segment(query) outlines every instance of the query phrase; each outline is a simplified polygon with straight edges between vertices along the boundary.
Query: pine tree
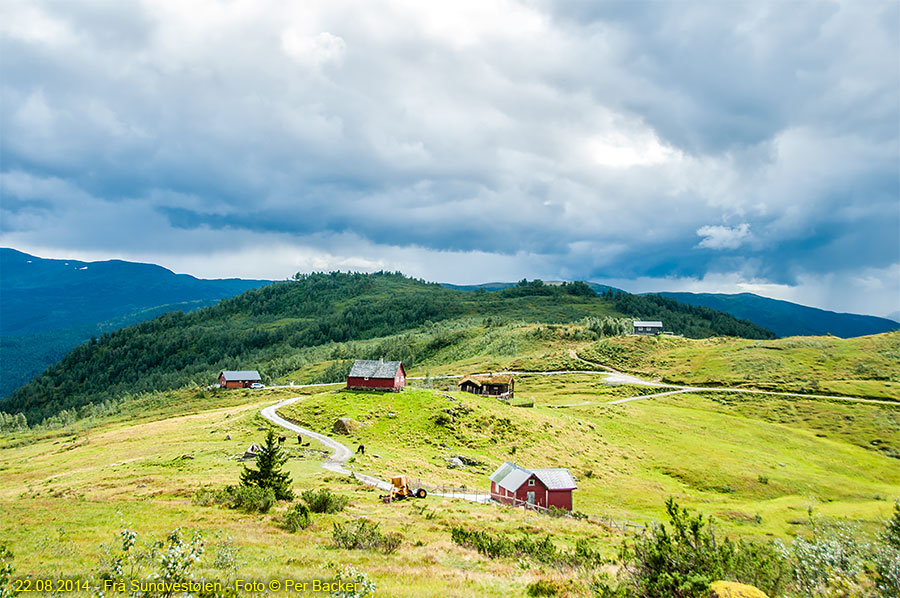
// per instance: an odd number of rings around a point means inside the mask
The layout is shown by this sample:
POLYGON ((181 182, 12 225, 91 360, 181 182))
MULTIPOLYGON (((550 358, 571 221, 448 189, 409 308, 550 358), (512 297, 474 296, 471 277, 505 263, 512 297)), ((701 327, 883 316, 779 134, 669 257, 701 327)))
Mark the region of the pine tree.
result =
POLYGON ((246 486, 257 486, 261 488, 272 488, 277 500, 293 500, 293 493, 291 487, 292 481, 289 474, 280 470, 289 458, 279 448, 274 432, 269 428, 266 437, 265 442, 256 458, 256 465, 258 469, 245 468, 240 477, 241 485, 246 486))

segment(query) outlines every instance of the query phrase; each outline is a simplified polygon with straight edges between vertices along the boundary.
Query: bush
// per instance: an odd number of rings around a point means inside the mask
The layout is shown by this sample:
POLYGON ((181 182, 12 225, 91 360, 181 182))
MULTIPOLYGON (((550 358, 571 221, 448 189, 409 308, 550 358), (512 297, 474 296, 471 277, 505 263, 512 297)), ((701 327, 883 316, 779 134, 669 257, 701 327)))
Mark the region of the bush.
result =
POLYGON ((376 586, 375 582, 371 581, 366 573, 349 566, 335 566, 337 571, 334 577, 334 581, 338 582, 338 587, 347 589, 332 590, 331 595, 340 598, 362 598, 375 595, 376 586))
POLYGON ((309 508, 305 505, 298 503, 292 506, 285 514, 283 518, 284 527, 290 531, 295 533, 302 529, 306 529, 312 524, 312 520, 309 508))
POLYGON ((276 498, 275 491, 271 488, 262 488, 255 486, 241 486, 233 487, 229 486, 226 490, 229 492, 230 508, 238 509, 248 512, 255 512, 266 513, 276 504, 276 498))
POLYGON ((398 533, 381 534, 378 524, 365 519, 361 519, 356 522, 343 525, 335 523, 333 527, 333 541, 336 547, 347 549, 377 550, 386 554, 392 553, 399 548, 402 538, 398 533))
POLYGON ((229 503, 231 499, 231 496, 228 489, 232 487, 217 490, 212 488, 203 487, 195 491, 192 500, 193 505, 208 506, 229 503))
POLYGON ((347 497, 333 493, 327 488, 316 491, 308 490, 304 491, 301 495, 302 500, 306 502, 312 512, 317 513, 335 513, 343 510, 350 500, 347 497))
POLYGON ((275 491, 270 488, 262 488, 255 486, 227 486, 223 489, 217 490, 205 487, 198 489, 194 494, 192 500, 193 504, 204 506, 217 505, 224 505, 234 509, 240 509, 247 512, 258 512, 265 513, 269 511, 276 502, 275 491))
POLYGON ((557 583, 551 580, 541 579, 528 584, 526 591, 529 597, 534 597, 555 596, 559 593, 559 589, 557 583))
POLYGON ((12 595, 12 589, 9 585, 15 570, 13 563, 13 553, 9 551, 5 544, 0 544, 0 598, 8 598, 12 595))
POLYGON ((671 529, 664 524, 651 526, 648 534, 634 538, 632 542, 625 541, 622 548, 623 568, 636 597, 670 596, 674 598, 708 598, 710 584, 715 580, 729 579, 753 585, 771 596, 776 596, 787 582, 787 566, 775 545, 745 542, 719 541, 710 527, 710 522, 701 515, 691 515, 687 509, 682 509, 670 498, 666 503, 671 529))
POLYGON ((549 536, 536 540, 529 536, 513 539, 497 534, 492 534, 479 530, 471 530, 454 525, 451 529, 451 539, 458 545, 474 549, 480 553, 491 558, 523 557, 560 568, 567 567, 595 567, 605 563, 605 559, 584 539, 578 540, 573 551, 561 551, 551 542, 549 536))

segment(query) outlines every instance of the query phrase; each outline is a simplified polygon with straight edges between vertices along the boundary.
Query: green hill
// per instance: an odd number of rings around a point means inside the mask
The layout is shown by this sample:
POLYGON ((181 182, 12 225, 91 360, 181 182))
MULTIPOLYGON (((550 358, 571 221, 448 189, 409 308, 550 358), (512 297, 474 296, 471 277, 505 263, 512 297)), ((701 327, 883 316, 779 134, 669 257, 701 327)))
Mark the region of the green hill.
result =
POLYGON ((664 337, 619 337, 604 339, 578 351, 581 357, 602 362, 623 370, 677 384, 707 386, 724 386, 799 392, 813 394, 836 394, 900 400, 900 331, 846 339, 834 337, 795 337, 766 341, 720 338, 700 340, 664 337))
MULTIPOLYGON (((525 282, 495 292, 466 292, 407 278, 398 273, 353 274, 336 273, 299 275, 293 280, 255 289, 188 314, 177 312, 107 334, 76 348, 59 362, 0 403, 0 410, 10 413, 22 412, 33 423, 63 411, 79 411, 135 393, 173 389, 188 384, 210 384, 219 370, 257 368, 269 381, 314 360, 302 351, 342 342, 385 336, 435 323, 475 318, 476 323, 511 320, 555 324, 577 322, 589 316, 597 321, 619 318, 619 328, 628 326, 622 318, 662 318, 670 329, 688 336, 732 335, 750 338, 773 338, 773 332, 704 307, 686 306, 672 300, 610 292, 600 297, 583 282, 544 285, 541 281, 525 282)), ((398 343, 383 348, 385 358, 399 358, 412 365, 443 348, 470 323, 462 322, 418 343, 398 343)), ((316 353, 314 361, 321 361, 323 356, 316 353)))

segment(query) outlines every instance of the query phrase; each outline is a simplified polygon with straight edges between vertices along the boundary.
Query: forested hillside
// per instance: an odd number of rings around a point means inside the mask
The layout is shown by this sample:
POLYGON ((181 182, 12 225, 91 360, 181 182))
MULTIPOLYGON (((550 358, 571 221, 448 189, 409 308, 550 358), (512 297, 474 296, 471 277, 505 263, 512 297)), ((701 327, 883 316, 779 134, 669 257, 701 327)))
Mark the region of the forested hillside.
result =
POLYGON ((493 292, 464 292, 405 277, 399 273, 354 274, 333 272, 326 274, 297 275, 296 279, 253 290, 189 314, 173 312, 149 321, 104 335, 74 349, 64 359, 1 402, 0 410, 10 413, 23 412, 32 423, 64 410, 77 410, 131 393, 171 389, 191 383, 210 384, 220 369, 262 368, 302 349, 350 340, 376 338, 419 327, 423 324, 467 316, 490 317, 548 323, 574 322, 589 316, 635 317, 667 320, 667 328, 689 336, 732 335, 754 338, 772 338, 772 332, 713 310, 681 305, 674 301, 615 293, 601 298, 583 282, 554 285, 523 281, 513 287, 493 292))
POLYGON ((270 283, 263 280, 224 279, 210 280, 175 273, 160 266, 116 260, 93 262, 70 260, 45 259, 7 248, 0 248, 0 388, 0 396, 5 396, 60 359, 74 347, 97 335, 150 319, 171 311, 188 311, 215 304, 221 299, 270 283))

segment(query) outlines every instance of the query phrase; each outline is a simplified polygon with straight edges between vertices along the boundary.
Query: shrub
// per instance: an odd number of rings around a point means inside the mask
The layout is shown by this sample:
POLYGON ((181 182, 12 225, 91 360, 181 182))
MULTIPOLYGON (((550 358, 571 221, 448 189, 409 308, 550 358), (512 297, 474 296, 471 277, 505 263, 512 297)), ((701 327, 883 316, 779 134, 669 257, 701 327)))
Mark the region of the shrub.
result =
POLYGON ((169 584, 182 584, 192 578, 192 568, 200 559, 204 551, 204 543, 200 531, 195 531, 189 544, 185 543, 180 529, 176 528, 170 534, 163 545, 163 550, 159 556, 157 578, 169 584))
POLYGON ((255 486, 227 486, 223 489, 217 490, 205 487, 198 489, 194 494, 192 500, 193 504, 205 506, 216 505, 225 505, 230 508, 243 510, 247 512, 258 512, 265 513, 269 511, 276 501, 274 489, 268 488, 262 488, 255 486))
POLYGON ((877 575, 877 587, 883 596, 900 597, 900 501, 895 501, 893 516, 886 523, 880 537, 883 543, 876 548, 874 557, 877 575))
POLYGON ((602 564, 606 561, 599 553, 592 549, 587 540, 583 539, 578 540, 573 551, 559 550, 550 540, 549 536, 536 540, 528 536, 514 539, 501 535, 478 530, 471 530, 455 525, 451 530, 451 539, 456 544, 473 549, 490 558, 523 557, 560 568, 567 567, 594 567, 602 564))
POLYGON ((276 496, 275 491, 271 488, 262 488, 255 486, 238 486, 226 488, 229 494, 231 508, 239 509, 248 512, 254 512, 267 513, 276 502, 276 496))
POLYGON ((216 545, 214 559, 210 566, 216 569, 220 569, 235 572, 239 565, 239 561, 238 556, 240 552, 241 548, 234 545, 230 536, 226 535, 224 539, 216 545))
POLYGON ((892 517, 886 522, 884 530, 882 531, 881 538, 884 543, 895 549, 900 550, 900 500, 894 500, 894 508, 892 517))
POLYGON ((312 512, 317 513, 335 513, 343 510, 350 500, 347 497, 332 493, 328 487, 317 491, 307 490, 301 494, 302 501, 306 502, 312 512))
POLYGON ((394 553, 399 547, 403 537, 395 533, 382 534, 379 528, 379 524, 361 518, 357 522, 344 525, 335 523, 333 527, 333 541, 336 547, 347 549, 377 550, 386 554, 394 553))
POLYGON ((375 595, 376 583, 370 580, 367 574, 352 567, 342 565, 337 567, 337 571, 334 577, 334 581, 338 582, 338 589, 331 592, 331 595, 340 598, 362 598, 375 595), (339 588, 347 588, 349 589, 343 590, 339 588))
POLYGON ((283 522, 286 529, 295 533, 302 529, 306 529, 312 524, 312 520, 309 508, 305 505, 298 503, 292 506, 285 514, 283 518, 283 522))
POLYGON ((621 553, 625 574, 637 597, 669 596, 676 598, 706 598, 709 594, 709 586, 714 580, 729 579, 754 585, 773 597, 780 592, 787 580, 787 566, 775 545, 745 542, 719 541, 710 526, 710 522, 701 515, 691 515, 687 509, 681 509, 671 498, 665 503, 671 528, 663 524, 651 526, 649 533, 624 542, 621 553))
POLYGON ((533 597, 556 596, 559 591, 558 584, 551 580, 541 579, 531 583, 527 587, 526 592, 528 596, 533 597))
POLYGON ((216 490, 208 487, 203 487, 194 492, 192 499, 192 503, 196 505, 205 506, 217 505, 230 502, 231 497, 228 488, 216 490))
POLYGON ((15 569, 13 563, 13 553, 9 551, 5 544, 0 543, 0 598, 8 598, 12 596, 12 590, 9 584, 15 569))
POLYGON ((446 426, 452 423, 451 417, 444 413, 440 413, 434 417, 434 423, 439 426, 446 426))

